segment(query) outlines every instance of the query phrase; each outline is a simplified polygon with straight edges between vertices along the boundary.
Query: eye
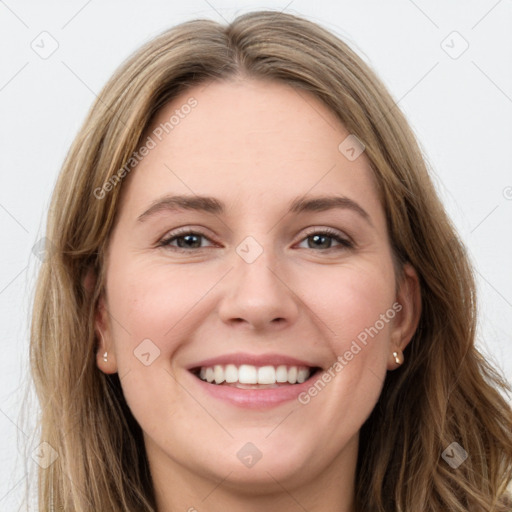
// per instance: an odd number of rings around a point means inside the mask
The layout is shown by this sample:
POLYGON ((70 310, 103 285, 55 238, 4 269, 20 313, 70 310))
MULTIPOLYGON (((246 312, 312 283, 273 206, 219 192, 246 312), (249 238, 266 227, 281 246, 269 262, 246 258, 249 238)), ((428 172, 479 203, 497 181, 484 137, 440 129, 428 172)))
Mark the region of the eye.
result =
POLYGON ((160 241, 158 245, 160 247, 168 247, 180 251, 187 251, 197 249, 201 249, 205 248, 201 244, 201 238, 209 240, 204 234, 188 229, 184 229, 182 230, 176 231, 166 238, 160 241), (176 241, 178 246, 172 244, 176 241))
POLYGON ((354 247, 353 243, 349 239, 345 238, 338 232, 329 228, 324 228, 320 230, 313 230, 307 233, 306 237, 302 240, 312 239, 312 244, 308 244, 308 248, 318 248, 326 250, 333 249, 345 249, 354 247), (335 240, 342 247, 332 247, 332 240, 335 240))

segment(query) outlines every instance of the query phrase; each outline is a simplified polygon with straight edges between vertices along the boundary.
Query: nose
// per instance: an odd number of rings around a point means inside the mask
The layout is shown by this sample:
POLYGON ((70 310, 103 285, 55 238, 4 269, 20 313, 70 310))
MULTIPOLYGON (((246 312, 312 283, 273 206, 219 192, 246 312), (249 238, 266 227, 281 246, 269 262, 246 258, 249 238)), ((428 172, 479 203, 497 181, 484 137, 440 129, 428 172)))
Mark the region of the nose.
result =
POLYGON ((219 308, 219 314, 222 321, 227 324, 254 331, 280 330, 293 324, 298 320, 300 300, 293 288, 293 284, 278 264, 271 251, 264 250, 256 260, 251 262, 247 261, 235 253, 234 258, 234 267, 228 275, 223 285, 221 302, 219 308))

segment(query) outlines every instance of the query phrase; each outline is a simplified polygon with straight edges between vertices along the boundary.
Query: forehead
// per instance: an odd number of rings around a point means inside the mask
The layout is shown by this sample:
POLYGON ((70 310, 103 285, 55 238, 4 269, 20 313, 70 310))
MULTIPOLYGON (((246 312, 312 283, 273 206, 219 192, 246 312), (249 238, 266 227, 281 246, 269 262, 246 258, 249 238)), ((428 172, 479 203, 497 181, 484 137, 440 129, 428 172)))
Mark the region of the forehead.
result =
POLYGON ((348 159, 339 147, 350 134, 327 106, 312 94, 281 82, 238 78, 228 81, 210 82, 187 90, 165 105, 158 113, 143 140, 151 148, 131 173, 123 186, 123 201, 131 208, 139 209, 165 193, 211 195, 246 209, 260 208, 308 193, 317 194, 335 193, 362 198, 370 209, 379 207, 373 173, 364 152, 354 160, 348 159))

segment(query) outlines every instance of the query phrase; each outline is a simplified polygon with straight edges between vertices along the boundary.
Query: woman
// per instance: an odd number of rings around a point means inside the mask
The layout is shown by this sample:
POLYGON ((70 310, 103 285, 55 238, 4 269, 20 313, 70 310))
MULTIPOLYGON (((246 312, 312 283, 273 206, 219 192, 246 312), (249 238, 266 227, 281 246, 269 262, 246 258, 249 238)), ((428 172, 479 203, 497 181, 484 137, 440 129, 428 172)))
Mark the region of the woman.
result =
POLYGON ((40 272, 34 310, 31 347, 32 369, 42 408, 41 439, 54 455, 39 473, 40 510, 90 511, 266 510, 393 511, 510 511, 506 488, 512 477, 512 414, 500 392, 511 389, 475 348, 476 305, 473 277, 464 249, 437 196, 413 135, 404 118, 376 76, 347 45, 317 25, 293 15, 273 12, 254 12, 239 17, 226 27, 204 19, 181 24, 151 41, 125 62, 105 86, 68 154, 53 195, 46 233, 54 248, 40 272))

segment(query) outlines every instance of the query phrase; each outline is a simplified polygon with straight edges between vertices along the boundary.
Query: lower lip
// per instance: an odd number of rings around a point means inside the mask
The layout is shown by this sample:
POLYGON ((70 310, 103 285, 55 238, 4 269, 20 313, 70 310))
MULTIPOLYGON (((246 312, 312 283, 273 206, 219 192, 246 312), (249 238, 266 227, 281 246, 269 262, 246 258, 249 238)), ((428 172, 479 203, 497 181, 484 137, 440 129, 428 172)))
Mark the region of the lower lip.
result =
POLYGON ((215 398, 222 400, 238 407, 260 409, 274 407, 286 402, 294 400, 298 400, 298 395, 308 389, 315 381, 320 373, 319 371, 315 375, 304 382, 299 384, 292 384, 275 388, 257 389, 242 389, 230 386, 211 384, 200 379, 191 373, 190 374, 204 392, 209 394, 215 398))

